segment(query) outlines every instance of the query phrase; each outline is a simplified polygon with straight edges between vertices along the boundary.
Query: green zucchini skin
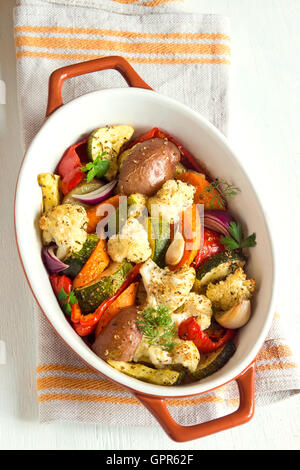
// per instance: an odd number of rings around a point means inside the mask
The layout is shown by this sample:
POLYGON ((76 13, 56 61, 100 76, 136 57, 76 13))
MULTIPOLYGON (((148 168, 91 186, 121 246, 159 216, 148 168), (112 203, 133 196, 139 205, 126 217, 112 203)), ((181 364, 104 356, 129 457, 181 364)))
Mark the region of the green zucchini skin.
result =
POLYGON ((101 303, 115 294, 122 285, 127 275, 132 268, 132 264, 128 262, 123 262, 122 264, 118 265, 116 271, 106 276, 104 271, 102 276, 93 283, 80 288, 74 289, 74 293, 78 301, 80 307, 83 314, 87 314, 93 312, 101 303))
POLYGON ((235 251, 224 251, 213 256, 204 261, 196 270, 196 279, 194 287, 197 291, 206 286, 211 282, 219 281, 226 278, 228 274, 232 273, 239 267, 243 267, 246 261, 245 258, 241 252, 235 251))
POLYGON ((169 386, 176 385, 180 384, 184 376, 184 371, 176 371, 169 369, 156 369, 152 368, 140 363, 131 363, 119 361, 109 360, 107 362, 113 367, 123 373, 130 376, 142 381, 158 385, 169 386))
POLYGON ((95 234, 89 234, 82 248, 79 252, 75 253, 71 253, 64 261, 69 267, 60 273, 72 278, 71 279, 75 278, 82 268, 92 253, 96 246, 99 240, 98 236, 95 234))
POLYGON ((152 258, 155 263, 162 269, 166 267, 165 258, 166 252, 170 244, 170 228, 169 224, 164 221, 160 218, 151 218, 150 220, 152 232, 154 237, 154 250, 152 258))
POLYGON ((196 371, 190 374, 195 380, 199 380, 211 375, 224 366, 228 361, 232 357, 236 350, 236 348, 233 342, 229 340, 227 343, 216 351, 208 354, 200 358, 200 362, 196 371))

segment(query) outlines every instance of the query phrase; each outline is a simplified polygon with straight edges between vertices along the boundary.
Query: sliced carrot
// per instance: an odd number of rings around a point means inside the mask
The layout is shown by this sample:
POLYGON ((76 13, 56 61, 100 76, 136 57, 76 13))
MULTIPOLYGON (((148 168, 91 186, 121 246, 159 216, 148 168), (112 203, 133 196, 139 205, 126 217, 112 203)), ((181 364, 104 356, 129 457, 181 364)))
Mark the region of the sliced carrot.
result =
POLYGON ((73 280, 73 288, 77 288, 82 287, 88 284, 97 278, 104 270, 108 266, 109 262, 109 257, 107 253, 106 245, 106 241, 100 238, 95 248, 90 256, 84 265, 81 270, 73 280))
POLYGON ((182 181, 193 185, 196 189, 194 200, 194 204, 204 204, 204 209, 208 210, 213 209, 226 210, 225 202, 222 201, 221 195, 217 189, 213 189, 212 191, 205 191, 211 185, 205 178, 204 176, 198 173, 189 172, 185 172, 178 176, 178 179, 182 181))
POLYGON ((103 215, 97 215, 98 209, 105 204, 109 204, 111 205, 116 209, 118 208, 119 204, 119 195, 116 195, 92 207, 86 211, 87 213, 88 221, 87 232, 90 233, 95 233, 97 226, 97 225, 102 219, 108 215, 108 213, 107 213, 103 215))
POLYGON ((136 295, 139 283, 137 282, 129 285, 117 298, 105 311, 102 315, 97 325, 95 332, 95 338, 99 335, 103 329, 110 321, 120 310, 122 308, 131 306, 135 304, 136 295))
POLYGON ((192 263, 197 253, 200 246, 201 238, 201 221, 198 210, 197 206, 198 205, 194 204, 187 209, 186 209, 182 215, 182 219, 178 228, 183 236, 185 243, 185 247, 183 255, 180 261, 177 265, 173 266, 169 266, 170 271, 176 270, 183 266, 190 266, 192 263))

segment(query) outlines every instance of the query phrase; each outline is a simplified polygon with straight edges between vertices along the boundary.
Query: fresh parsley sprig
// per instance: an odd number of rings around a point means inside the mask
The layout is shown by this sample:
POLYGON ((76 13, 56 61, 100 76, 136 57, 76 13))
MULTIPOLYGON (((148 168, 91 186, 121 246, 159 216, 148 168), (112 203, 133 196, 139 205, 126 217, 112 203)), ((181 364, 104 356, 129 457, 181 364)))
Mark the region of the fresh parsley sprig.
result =
POLYGON ((172 321, 169 308, 162 306, 158 306, 158 308, 156 309, 150 307, 146 309, 142 312, 142 316, 137 321, 138 325, 142 332, 145 337, 151 345, 159 346, 164 350, 169 351, 173 349, 175 345, 173 341, 176 331, 175 325, 172 321))
POLYGON ((67 294, 64 289, 63 287, 58 293, 57 295, 63 309, 66 315, 71 315, 72 309, 72 305, 76 304, 78 302, 73 290, 71 291, 67 294))
POLYGON ((212 209, 215 207, 215 203, 221 208, 223 208, 225 203, 226 199, 232 197, 236 195, 240 189, 229 183, 225 181, 221 181, 218 179, 216 179, 210 183, 209 186, 204 189, 201 194, 204 196, 206 195, 210 195, 210 205, 212 209))
POLYGON ((256 234, 254 233, 247 237, 248 238, 243 239, 243 235, 242 228, 241 224, 231 221, 229 225, 228 230, 231 236, 221 237, 220 241, 224 244, 227 250, 232 250, 256 246, 256 234))
POLYGON ((83 172, 87 172, 87 182, 93 181, 92 180, 96 177, 100 178, 105 175, 109 168, 110 164, 109 160, 104 160, 100 157, 103 157, 108 152, 102 152, 102 154, 97 156, 95 160, 92 162, 87 163, 85 166, 81 167, 81 171, 83 172))

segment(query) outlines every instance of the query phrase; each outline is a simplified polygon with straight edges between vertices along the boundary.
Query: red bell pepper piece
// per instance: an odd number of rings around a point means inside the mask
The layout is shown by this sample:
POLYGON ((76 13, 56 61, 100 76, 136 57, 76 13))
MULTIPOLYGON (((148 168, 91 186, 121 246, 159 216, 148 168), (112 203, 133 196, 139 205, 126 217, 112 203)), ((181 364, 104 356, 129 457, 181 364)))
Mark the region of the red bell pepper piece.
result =
POLYGON ((72 306, 71 320, 74 328, 80 336, 85 336, 89 335, 93 331, 101 317, 104 312, 128 286, 136 280, 142 263, 135 266, 129 273, 126 279, 122 285, 116 293, 111 297, 100 304, 94 312, 86 315, 81 314, 79 306, 72 306))
POLYGON ((93 331, 94 329, 94 325, 88 326, 83 326, 79 323, 75 323, 74 325, 73 323, 73 327, 77 334, 82 337, 90 335, 93 331))
POLYGON ((204 228, 204 232, 203 243, 202 247, 199 249, 194 259, 193 267, 196 268, 204 261, 214 255, 221 252, 225 251, 225 246, 221 243, 220 238, 221 240, 222 235, 210 229, 204 228))
POLYGON ((128 148, 130 148, 138 143, 143 142, 152 138, 166 138, 177 146, 181 154, 181 161, 184 166, 190 169, 192 169, 203 174, 205 174, 204 170, 200 166, 190 152, 179 142, 175 139, 169 134, 155 127, 144 134, 131 144, 128 148))
POLYGON ((59 293, 61 293, 62 289, 65 294, 69 294, 72 290, 72 282, 70 278, 64 275, 61 276, 57 274, 54 274, 50 275, 50 280, 53 290, 55 294, 58 299, 59 303, 62 307, 64 311, 67 315, 70 315, 70 312, 66 313, 66 308, 71 308, 71 315, 73 314, 73 310, 77 309, 76 308, 80 310, 79 305, 77 304, 73 304, 72 307, 69 303, 69 295, 65 300, 61 300, 59 293))
POLYGON ((62 289, 63 288, 66 294, 67 293, 68 294, 72 289, 72 283, 71 279, 64 275, 61 276, 57 274, 52 274, 49 276, 51 285, 56 296, 58 295, 58 294, 62 289))
POLYGON ((61 185, 61 189, 64 195, 66 194, 83 180, 85 176, 81 169, 82 163, 87 160, 86 153, 86 146, 88 139, 87 137, 81 141, 71 146, 64 152, 63 156, 58 165, 57 170, 62 179, 61 185))
POLYGON ((226 342, 234 337, 235 331, 231 329, 224 330, 224 334, 217 339, 217 341, 213 341, 200 327, 193 316, 181 322, 178 329, 178 334, 181 339, 186 340, 190 340, 194 342, 200 353, 206 354, 214 351, 226 344, 226 342))

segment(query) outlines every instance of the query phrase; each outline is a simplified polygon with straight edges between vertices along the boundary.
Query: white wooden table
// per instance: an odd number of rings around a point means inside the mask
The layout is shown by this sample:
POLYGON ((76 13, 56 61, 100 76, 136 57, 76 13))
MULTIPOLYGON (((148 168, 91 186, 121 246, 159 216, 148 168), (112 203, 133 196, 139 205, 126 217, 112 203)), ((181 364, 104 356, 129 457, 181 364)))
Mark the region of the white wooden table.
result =
MULTIPOLYGON (((279 311, 284 318, 292 342, 296 348, 300 325, 299 248, 300 219, 299 215, 300 193, 300 80, 300 0, 186 0, 188 6, 204 13, 220 13, 230 16, 232 27, 232 51, 233 55, 230 140, 238 153, 243 156, 246 168, 264 200, 268 215, 274 224, 278 240, 282 275, 279 297, 279 311)), ((300 398, 296 397, 265 408, 257 408, 253 420, 246 425, 186 444, 176 444, 169 440, 159 428, 127 427, 112 427, 88 424, 56 424, 42 425, 38 423, 35 383, 35 358, 33 300, 22 273, 15 247, 13 231, 13 194, 17 171, 22 155, 17 107, 12 15, 15 0, 0 0, 0 78, 6 82, 6 105, 0 105, 1 201, 1 221, 0 270, 1 274, 0 339, 5 340, 7 349, 7 365, 0 365, 0 449, 195 449, 296 449, 300 447, 300 398)))

